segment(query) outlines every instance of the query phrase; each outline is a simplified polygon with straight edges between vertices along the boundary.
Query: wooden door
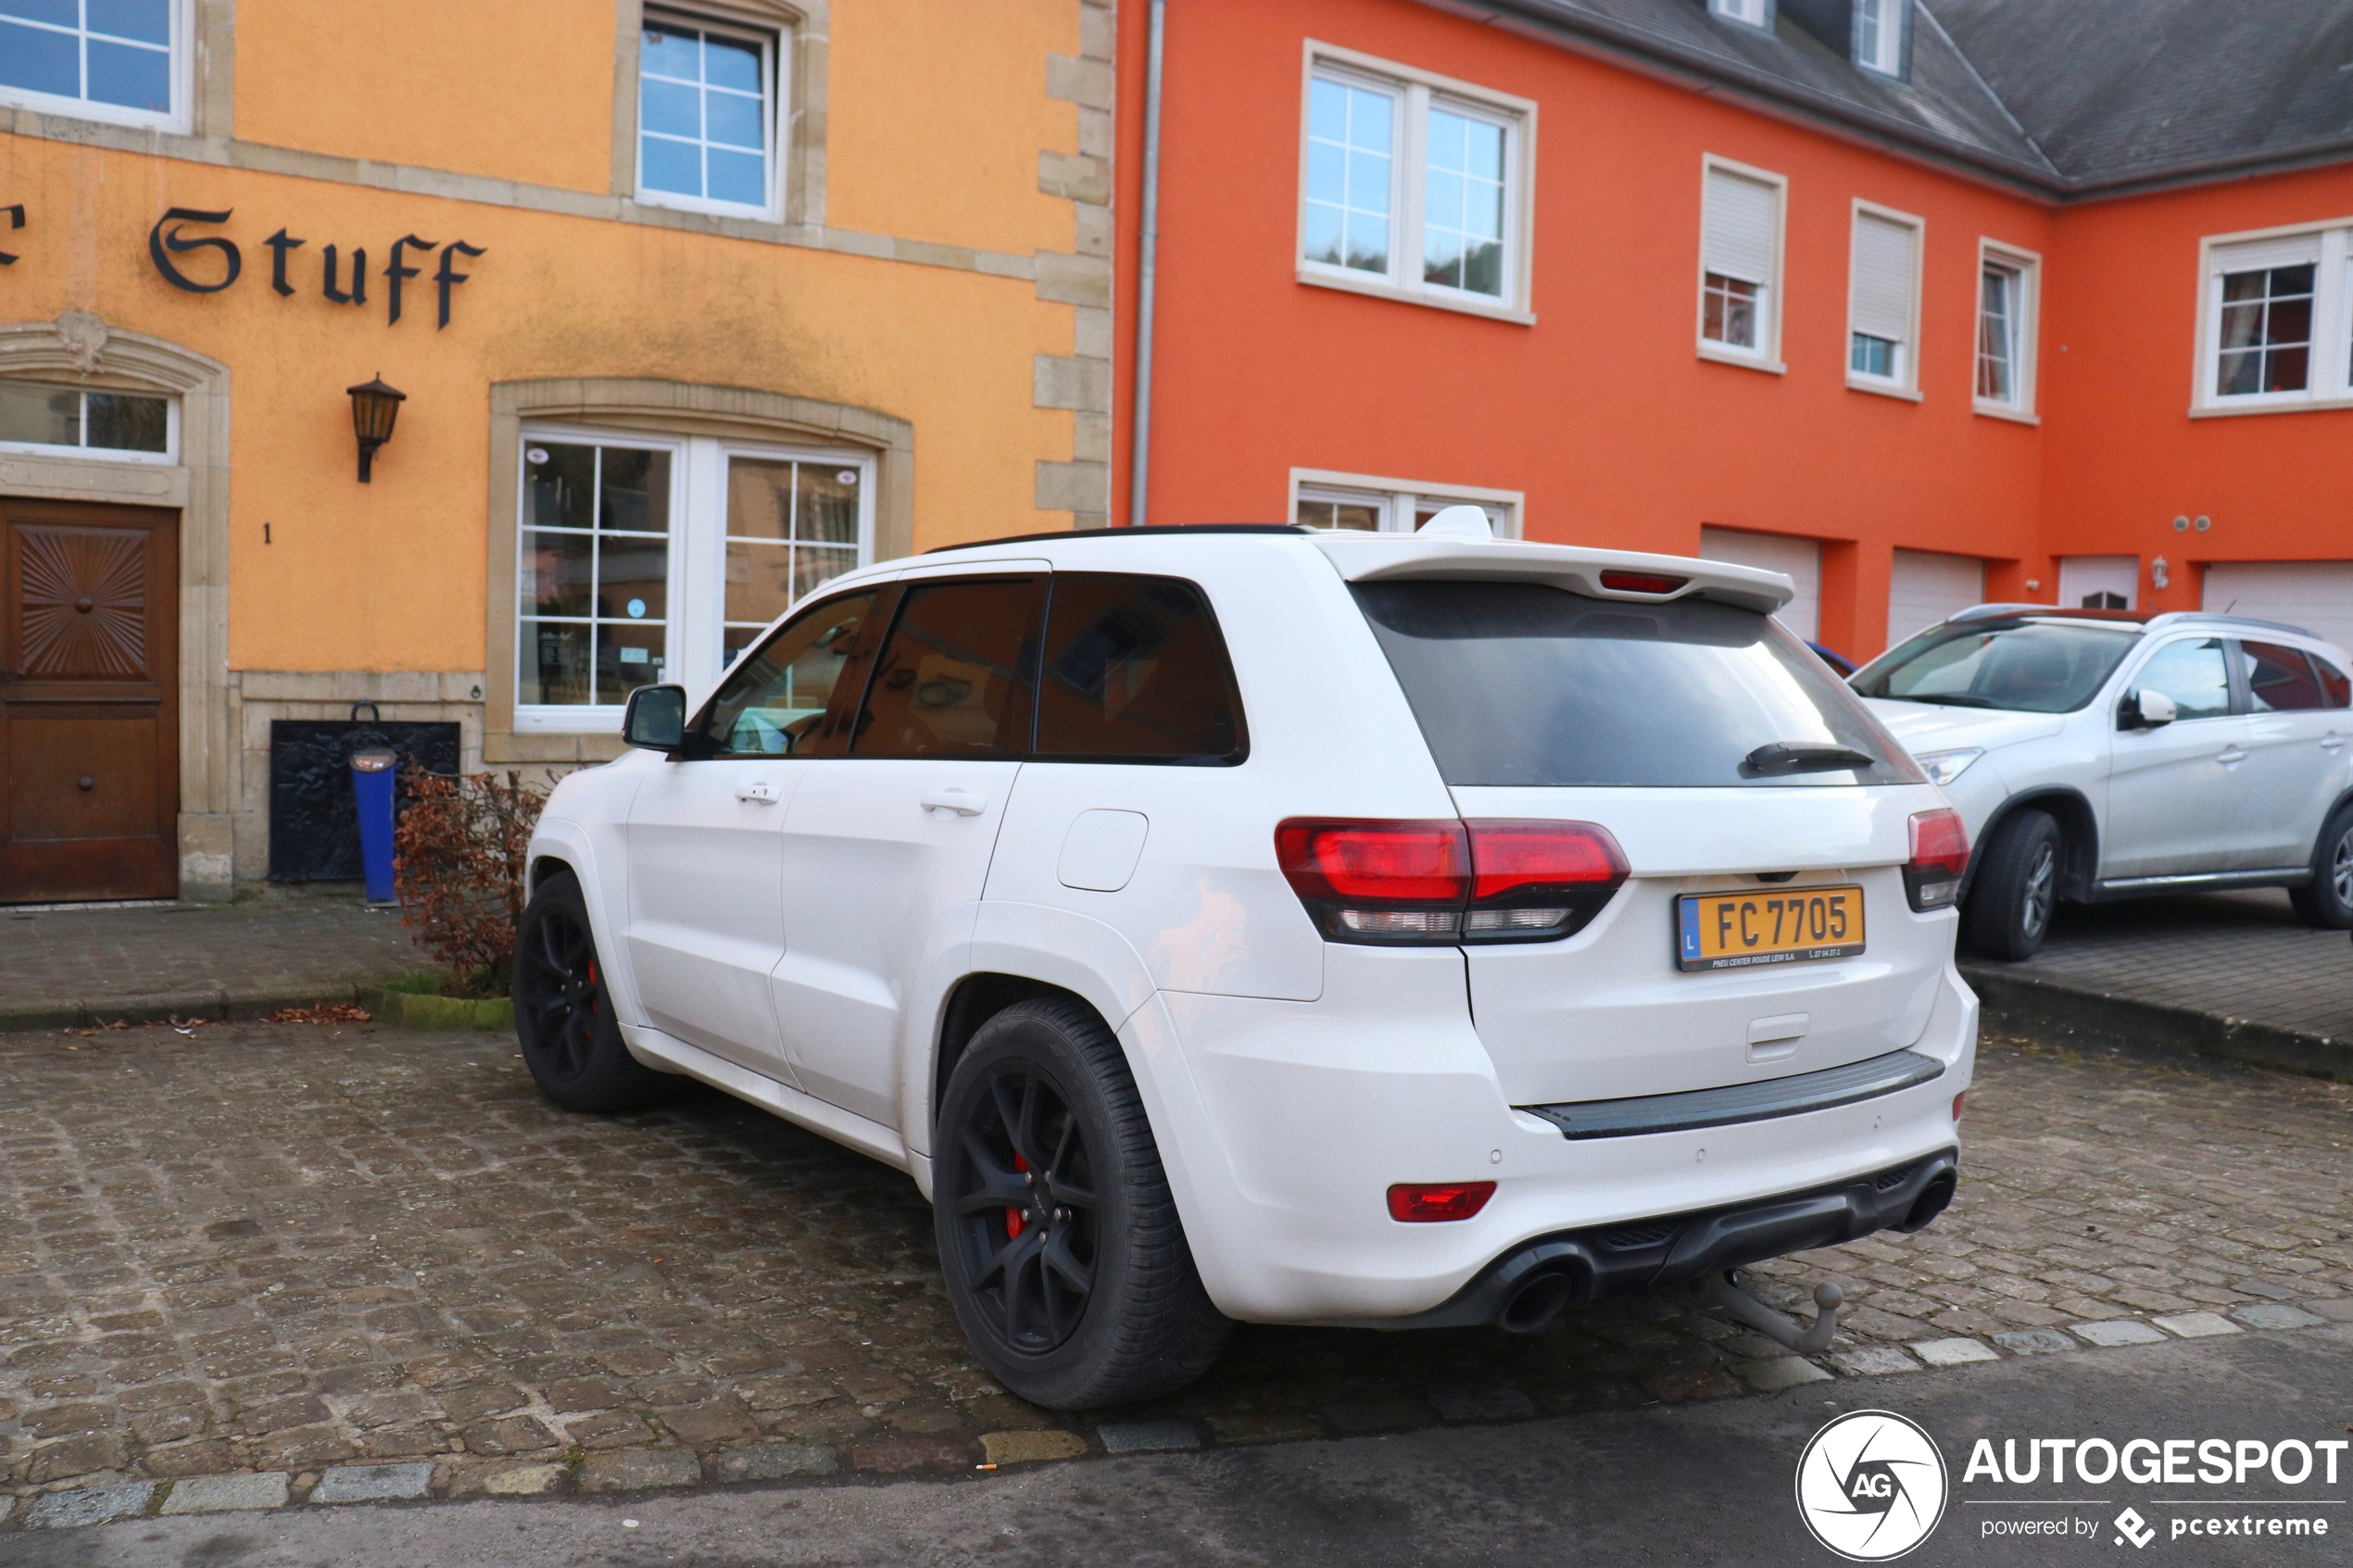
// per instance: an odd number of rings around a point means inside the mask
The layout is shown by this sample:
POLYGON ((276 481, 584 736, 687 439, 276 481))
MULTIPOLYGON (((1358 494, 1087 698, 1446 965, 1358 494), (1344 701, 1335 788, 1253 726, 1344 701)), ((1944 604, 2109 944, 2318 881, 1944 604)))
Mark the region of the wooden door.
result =
POLYGON ((178 514, 156 509, 0 497, 0 903, 174 897, 178 881, 178 514))

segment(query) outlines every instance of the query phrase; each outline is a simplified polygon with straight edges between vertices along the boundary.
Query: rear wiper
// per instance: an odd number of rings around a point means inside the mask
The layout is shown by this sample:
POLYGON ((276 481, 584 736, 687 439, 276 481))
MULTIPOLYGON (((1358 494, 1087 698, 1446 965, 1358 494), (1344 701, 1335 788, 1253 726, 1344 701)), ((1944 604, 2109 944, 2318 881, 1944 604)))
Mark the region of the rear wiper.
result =
POLYGON ((1791 773, 1804 771, 1868 768, 1876 764, 1874 757, 1851 747, 1828 744, 1772 742, 1755 747, 1744 759, 1744 768, 1758 773, 1791 773))
POLYGON ((1990 699, 1971 695, 1948 693, 1944 694, 1912 694, 1897 699, 1926 703, 1991 709, 1999 706, 1990 699))

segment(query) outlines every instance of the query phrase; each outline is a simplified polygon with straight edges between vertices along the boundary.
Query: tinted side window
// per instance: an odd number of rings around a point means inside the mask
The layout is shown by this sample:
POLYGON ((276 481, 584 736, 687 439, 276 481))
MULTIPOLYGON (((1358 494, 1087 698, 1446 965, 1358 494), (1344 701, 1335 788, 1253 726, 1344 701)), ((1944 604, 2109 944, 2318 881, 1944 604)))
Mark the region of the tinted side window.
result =
POLYGON ((1245 750, 1240 704, 1227 652, 1211 609, 1198 586, 1182 579, 1123 574, 1057 573, 1053 580, 1036 746, 1037 756, 1049 759, 1209 763, 1238 762, 1245 750))
POLYGON ((2282 711, 2311 709, 2329 706, 2309 660, 2302 650, 2288 646, 2248 641, 2241 643, 2252 706, 2255 711, 2282 711))
POLYGON ((699 723, 695 755, 714 758, 755 758, 806 752, 876 600, 872 590, 826 600, 793 619, 736 666, 716 693, 699 723))
POLYGON ((2353 681, 2324 656, 2311 655, 2311 659, 2326 698, 2322 706, 2339 709, 2353 707, 2353 681))
POLYGON ((1027 749, 1031 732, 1036 661, 1045 596, 1043 578, 957 580, 909 587, 879 654, 849 749, 854 756, 871 758, 1019 759, 1027 749))
POLYGON ((2175 642, 2158 650, 2141 670, 2133 684, 2143 691, 2155 690, 2173 698, 2181 721, 2223 716, 2230 712, 2229 684, 2221 639, 2175 642))

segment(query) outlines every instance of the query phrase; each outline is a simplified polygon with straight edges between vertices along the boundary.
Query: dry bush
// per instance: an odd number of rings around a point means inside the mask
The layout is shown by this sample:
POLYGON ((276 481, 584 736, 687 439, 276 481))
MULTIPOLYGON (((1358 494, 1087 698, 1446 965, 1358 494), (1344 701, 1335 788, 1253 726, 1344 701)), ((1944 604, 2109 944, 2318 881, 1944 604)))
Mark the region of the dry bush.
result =
POLYGON ((464 990, 476 995, 502 995, 510 980, 516 929, 524 906, 527 847, 548 793, 510 771, 502 783, 491 772, 458 778, 427 773, 412 776, 413 798, 395 830, 395 873, 404 924, 430 954, 457 972, 464 990))

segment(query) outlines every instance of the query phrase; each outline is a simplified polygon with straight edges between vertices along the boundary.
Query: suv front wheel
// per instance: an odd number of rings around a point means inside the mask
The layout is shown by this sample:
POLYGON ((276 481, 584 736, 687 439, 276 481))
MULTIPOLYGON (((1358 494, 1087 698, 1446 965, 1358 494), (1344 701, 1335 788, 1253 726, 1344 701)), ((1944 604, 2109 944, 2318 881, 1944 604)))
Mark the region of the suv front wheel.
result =
POLYGON ((2331 813, 2317 842, 2312 859, 2312 881, 2290 891, 2290 899, 2297 914, 2309 924, 2322 929, 2353 929, 2353 802, 2347 802, 2331 813))
POLYGON ((1206 1370, 1222 1349, 1232 1325, 1211 1303, 1198 1276, 1147 1119, 1121 1046, 1098 1016, 1076 998, 1046 997, 1013 1004, 984 1022, 954 1068, 941 1107, 934 1147, 935 1228, 948 1295, 970 1341, 992 1374, 1016 1396, 1051 1409, 1078 1410, 1139 1400, 1187 1385, 1206 1370))
POLYGON ((2023 809, 2000 824, 1984 851, 1964 913, 1964 932, 1969 947, 1985 959, 2007 962, 2023 960, 2038 950, 2046 935, 2057 900, 2059 883, 2061 838, 2057 825, 2048 812, 2023 809))

